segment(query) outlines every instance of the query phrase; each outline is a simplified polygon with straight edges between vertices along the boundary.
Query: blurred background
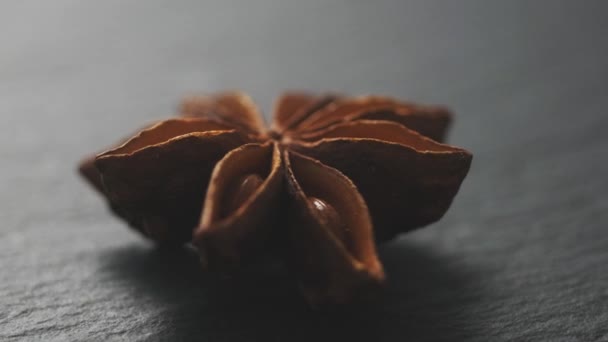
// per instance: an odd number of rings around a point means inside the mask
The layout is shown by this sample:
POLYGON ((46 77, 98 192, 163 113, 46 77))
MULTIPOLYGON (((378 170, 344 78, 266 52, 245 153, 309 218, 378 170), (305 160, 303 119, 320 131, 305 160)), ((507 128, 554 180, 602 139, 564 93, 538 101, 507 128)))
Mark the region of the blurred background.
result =
POLYGON ((0 285, 0 340, 191 340, 286 340, 318 338, 356 338, 429 341, 492 340, 608 341, 607 213, 608 169, 608 48, 607 1, 294 1, 93 1, 58 0, 0 2, 0 285), (449 141, 474 153, 473 167, 452 207, 441 222, 384 246, 381 251, 390 283, 382 300, 372 307, 335 315, 308 312, 284 275, 253 274, 230 286, 215 286, 183 255, 164 257, 108 213, 100 199, 75 175, 77 160, 133 132, 144 123, 172 115, 182 95, 238 88, 250 93, 267 113, 274 99, 284 89, 389 95, 423 103, 447 105, 456 115, 449 141))

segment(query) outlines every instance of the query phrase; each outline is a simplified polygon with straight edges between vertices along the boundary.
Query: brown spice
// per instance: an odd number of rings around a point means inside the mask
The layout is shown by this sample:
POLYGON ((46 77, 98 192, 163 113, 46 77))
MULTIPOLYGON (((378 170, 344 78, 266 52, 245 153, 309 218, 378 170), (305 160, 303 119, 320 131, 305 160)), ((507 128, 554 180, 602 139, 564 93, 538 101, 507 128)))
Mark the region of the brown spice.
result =
POLYGON ((208 268, 234 268, 251 261, 274 244, 281 244, 287 261, 299 280, 302 291, 311 304, 346 302, 384 282, 384 272, 376 254, 375 243, 436 221, 446 212, 469 169, 472 157, 466 150, 436 142, 443 140, 451 115, 443 108, 422 106, 377 96, 351 98, 334 95, 314 95, 303 93, 285 93, 276 104, 271 131, 265 130, 261 116, 249 97, 239 92, 227 92, 208 96, 193 97, 184 100, 181 107, 182 117, 163 121, 145 129, 119 146, 85 160, 80 167, 81 174, 105 196, 114 212, 143 234, 161 244, 177 244, 193 242, 208 268))

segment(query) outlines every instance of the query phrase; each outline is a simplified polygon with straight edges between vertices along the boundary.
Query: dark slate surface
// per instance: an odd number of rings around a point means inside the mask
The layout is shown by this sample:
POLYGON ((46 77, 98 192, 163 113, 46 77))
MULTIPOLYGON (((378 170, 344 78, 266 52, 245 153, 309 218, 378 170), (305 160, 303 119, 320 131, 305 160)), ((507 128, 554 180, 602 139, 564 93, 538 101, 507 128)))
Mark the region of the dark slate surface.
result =
POLYGON ((4 1, 0 8, 0 318, 0 341, 140 340, 277 341, 350 338, 377 341, 608 341, 608 135, 608 47, 607 2, 598 1, 391 1, 257 1, 223 2, 179 1, 74 1, 4 1), (142 123, 171 114, 181 94, 238 87, 252 93, 267 110, 280 89, 297 88, 394 95, 423 102, 448 104, 458 115, 450 140, 475 152, 472 170, 448 215, 437 224, 404 237, 381 249, 391 283, 377 304, 340 313, 308 312, 284 274, 267 271, 253 272, 233 281, 206 279, 187 254, 168 254, 155 250, 108 213, 100 199, 75 176, 76 160, 137 129, 142 123))

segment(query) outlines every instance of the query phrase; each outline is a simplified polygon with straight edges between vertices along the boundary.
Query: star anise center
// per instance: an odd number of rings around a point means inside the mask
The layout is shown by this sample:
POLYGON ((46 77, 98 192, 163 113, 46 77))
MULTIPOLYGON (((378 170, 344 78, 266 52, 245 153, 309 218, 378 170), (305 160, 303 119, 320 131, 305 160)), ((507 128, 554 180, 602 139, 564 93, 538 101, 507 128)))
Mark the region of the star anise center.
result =
POLYGON ((273 129, 269 130, 268 130, 266 134, 268 138, 268 139, 280 142, 283 140, 283 134, 273 129))

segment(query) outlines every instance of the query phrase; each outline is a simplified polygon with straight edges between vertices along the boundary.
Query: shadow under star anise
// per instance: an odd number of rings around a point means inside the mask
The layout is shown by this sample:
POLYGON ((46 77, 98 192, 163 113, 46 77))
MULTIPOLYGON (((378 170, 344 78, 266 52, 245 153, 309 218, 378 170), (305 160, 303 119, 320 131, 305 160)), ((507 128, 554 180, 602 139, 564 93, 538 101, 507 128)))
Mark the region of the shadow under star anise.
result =
POLYGON ((202 272, 195 256, 184 249, 167 250, 137 246, 129 246, 105 252, 102 257, 102 271, 114 279, 127 282, 143 293, 142 300, 152 301, 170 316, 171 325, 163 335, 171 340, 205 339, 220 336, 226 341, 255 340, 301 340, 306 341, 323 339, 356 340, 393 340, 399 336, 418 341, 435 341, 439 340, 464 341, 479 333, 467 318, 475 297, 467 294, 474 290, 476 273, 461 263, 450 262, 446 256, 425 246, 402 239, 381 247, 380 255, 385 265, 390 282, 379 298, 370 303, 353 305, 321 311, 312 310, 301 297, 292 280, 282 267, 275 265, 252 269, 230 279, 202 272))

